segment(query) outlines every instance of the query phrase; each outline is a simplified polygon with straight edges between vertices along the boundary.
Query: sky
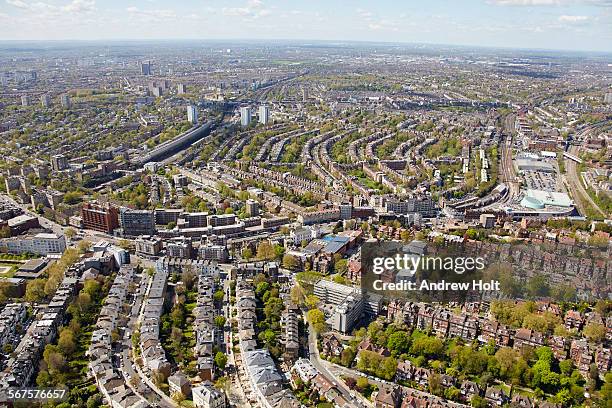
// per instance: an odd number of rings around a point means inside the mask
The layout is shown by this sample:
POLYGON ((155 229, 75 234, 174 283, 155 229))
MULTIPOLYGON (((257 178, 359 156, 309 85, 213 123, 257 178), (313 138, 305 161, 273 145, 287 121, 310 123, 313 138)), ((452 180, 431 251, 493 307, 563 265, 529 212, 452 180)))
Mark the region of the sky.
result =
POLYGON ((257 39, 326 40, 422 43, 540 49, 550 49, 612 52, 612 0, 224 0, 0 0, 0 40, 108 40, 141 39, 257 39))

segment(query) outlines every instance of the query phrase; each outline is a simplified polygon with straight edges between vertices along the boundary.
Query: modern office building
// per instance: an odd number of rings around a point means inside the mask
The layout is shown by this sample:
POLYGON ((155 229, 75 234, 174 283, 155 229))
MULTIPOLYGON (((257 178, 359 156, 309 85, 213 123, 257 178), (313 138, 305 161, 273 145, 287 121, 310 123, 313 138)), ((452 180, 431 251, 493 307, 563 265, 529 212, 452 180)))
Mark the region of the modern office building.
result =
POLYGON ((270 115, 269 107, 266 105, 261 105, 259 108, 259 123, 266 125, 269 123, 270 115))
POLYGON ((352 296, 356 297, 361 295, 361 290, 358 288, 340 284, 332 281, 321 279, 314 284, 314 293, 324 304, 337 305, 341 304, 348 296, 352 296))
POLYGON ((137 210, 121 207, 119 215, 119 219, 123 234, 123 236, 130 237, 135 237, 141 235, 153 235, 155 232, 155 221, 154 212, 150 210, 137 210))
POLYGON ((26 95, 22 95, 24 96, 21 96, 21 100, 22 106, 30 106, 31 104, 31 100, 30 96, 26 95))
POLYGON ((69 166, 67 158, 63 155, 55 155, 51 157, 51 166, 54 171, 61 171, 66 169, 70 167, 69 166))
POLYGON ((241 108, 240 109, 240 113, 241 125, 245 127, 250 125, 251 121, 251 108, 249 107, 243 107, 241 108))
POLYGON ((322 279, 314 284, 314 293, 320 300, 325 305, 331 306, 331 310, 326 311, 327 318, 326 323, 334 330, 344 333, 350 333, 354 326, 364 318, 373 318, 379 313, 382 302, 382 296, 374 294, 363 294, 360 288, 340 284, 322 279))
POLYGON ((51 104, 51 97, 47 94, 45 94, 40 97, 42 107, 48 108, 51 104))
POLYGON ((177 87, 177 94, 180 95, 185 94, 187 93, 187 89, 185 84, 178 84, 177 87))
POLYGON ((187 113, 188 121, 193 124, 197 124, 198 122, 198 112, 196 107, 192 105, 188 105, 190 106, 187 106, 187 113))
POLYGON ((71 102, 70 98, 68 94, 62 94, 60 97, 60 102, 62 107, 66 108, 70 108, 71 106, 71 102))
POLYGON ((119 227, 119 220, 117 208, 109 204, 100 204, 96 202, 91 202, 89 203, 84 203, 81 212, 84 228, 109 234, 112 234, 113 230, 119 227))
POLYGON ((142 62, 140 66, 142 75, 151 75, 152 73, 152 65, 150 61, 146 61, 148 62, 142 62))

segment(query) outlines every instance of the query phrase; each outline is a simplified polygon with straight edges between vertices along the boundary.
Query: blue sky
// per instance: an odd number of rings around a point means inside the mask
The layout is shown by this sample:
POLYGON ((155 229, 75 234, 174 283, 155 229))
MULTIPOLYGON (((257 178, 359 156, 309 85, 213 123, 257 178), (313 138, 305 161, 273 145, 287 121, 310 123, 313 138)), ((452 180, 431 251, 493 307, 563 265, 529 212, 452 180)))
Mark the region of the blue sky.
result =
POLYGON ((174 0, 0 0, 0 40, 133 39, 290 39, 343 40, 405 42, 578 50, 612 51, 612 0, 338 0, 174 0))

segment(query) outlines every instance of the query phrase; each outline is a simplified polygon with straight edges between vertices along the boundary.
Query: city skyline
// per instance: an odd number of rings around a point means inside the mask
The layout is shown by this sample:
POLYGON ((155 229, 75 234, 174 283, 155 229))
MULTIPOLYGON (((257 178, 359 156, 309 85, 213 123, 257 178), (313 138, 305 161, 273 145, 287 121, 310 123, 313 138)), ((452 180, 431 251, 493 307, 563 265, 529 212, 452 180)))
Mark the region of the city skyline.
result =
POLYGON ((241 39, 264 40, 314 40, 436 44, 489 47, 612 52, 612 0, 467 0, 463 2, 437 1, 432 4, 360 1, 354 2, 349 7, 341 1, 293 2, 289 4, 276 0, 254 0, 223 2, 215 0, 205 1, 192 0, 174 4, 159 0, 135 1, 123 3, 114 0, 101 3, 94 0, 51 0, 45 1, 3 0, 0 4, 0 40, 157 40, 161 39, 178 40, 226 40, 241 39))

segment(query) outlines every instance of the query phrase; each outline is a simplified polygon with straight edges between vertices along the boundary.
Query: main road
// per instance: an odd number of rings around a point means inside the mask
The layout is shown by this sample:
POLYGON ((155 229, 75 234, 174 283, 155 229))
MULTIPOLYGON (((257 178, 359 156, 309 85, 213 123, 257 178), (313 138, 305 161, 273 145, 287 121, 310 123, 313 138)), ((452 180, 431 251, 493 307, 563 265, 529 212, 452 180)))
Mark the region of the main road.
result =
POLYGON ((327 365, 328 363, 320 358, 317 346, 316 334, 310 323, 308 326, 308 336, 309 360, 318 371, 335 385, 347 402, 349 402, 353 407, 364 408, 362 407, 370 408, 374 406, 364 398, 358 393, 350 390, 343 381, 335 376, 332 372, 328 370, 327 365))

